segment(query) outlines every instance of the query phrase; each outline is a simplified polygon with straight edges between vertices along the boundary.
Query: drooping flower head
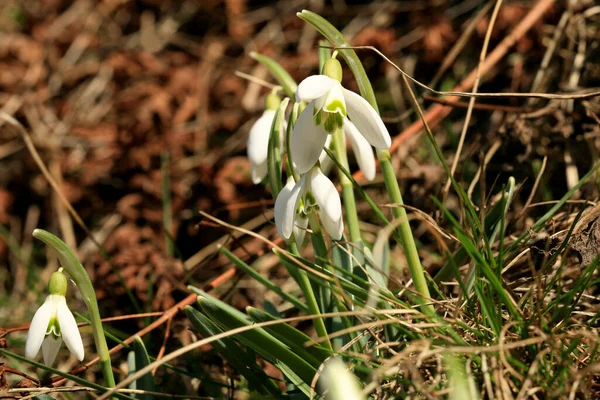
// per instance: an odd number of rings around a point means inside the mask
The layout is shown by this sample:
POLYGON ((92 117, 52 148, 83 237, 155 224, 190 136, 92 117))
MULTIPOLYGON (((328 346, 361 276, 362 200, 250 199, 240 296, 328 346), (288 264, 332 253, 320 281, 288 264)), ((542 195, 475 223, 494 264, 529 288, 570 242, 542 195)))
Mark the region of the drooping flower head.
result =
POLYGON ((365 142, 376 148, 389 148, 391 144, 391 139, 388 131, 380 117, 370 104, 359 95, 342 87, 341 82, 342 72, 341 65, 337 59, 331 58, 325 62, 322 75, 316 75, 306 78, 299 84, 296 94, 296 101, 303 101, 310 102, 298 118, 292 133, 291 144, 291 153, 299 173, 304 173, 314 166, 320 155, 328 135, 338 129, 343 129, 348 136, 351 129, 351 134, 359 133, 365 141, 350 139, 360 164, 370 164, 372 159, 374 177, 374 160, 371 149, 370 155, 364 150, 365 142), (352 121, 352 125, 347 125, 348 121, 352 121))
POLYGON ((275 206, 275 222, 279 235, 285 239, 289 239, 293 233, 298 234, 297 230, 304 230, 307 225, 306 215, 311 212, 317 212, 325 230, 334 240, 341 240, 343 232, 343 223, 340 197, 334 185, 322 172, 316 165, 300 178, 298 182, 294 182, 293 178, 289 178, 287 183, 276 199, 275 206), (302 200, 302 207, 299 206, 302 200))
POLYGON ((247 155, 249 159, 251 167, 251 176, 254 184, 258 184, 266 177, 267 173, 268 146, 270 133, 276 111, 281 102, 276 90, 274 90, 266 97, 265 104, 265 110, 262 115, 252 126, 249 133, 247 148, 247 155))
POLYGON ((41 346, 44 363, 49 366, 53 364, 63 340, 70 351, 80 362, 84 358, 84 348, 78 327, 74 317, 66 304, 67 280, 61 270, 60 270, 52 274, 49 284, 49 295, 44 303, 36 312, 30 325, 26 342, 25 353, 27 358, 34 359, 37 355, 41 346))

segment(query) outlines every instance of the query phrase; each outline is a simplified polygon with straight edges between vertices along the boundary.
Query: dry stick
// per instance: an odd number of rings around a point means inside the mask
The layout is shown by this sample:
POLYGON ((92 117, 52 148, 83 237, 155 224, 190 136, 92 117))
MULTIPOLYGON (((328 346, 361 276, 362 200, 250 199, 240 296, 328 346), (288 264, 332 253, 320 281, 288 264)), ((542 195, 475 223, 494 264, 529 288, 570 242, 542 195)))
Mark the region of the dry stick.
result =
MULTIPOLYGON (((474 110, 497 111, 516 113, 530 113, 541 110, 539 109, 526 107, 514 106, 492 104, 482 103, 478 103, 473 106, 474 110)), ((445 99, 424 95, 423 100, 432 102, 451 107, 458 108, 469 108, 469 103, 457 101, 449 101, 445 99)), ((386 119, 386 122, 394 122, 389 119, 386 119)))
MULTIPOLYGON (((533 26, 550 8, 554 4, 554 0, 540 0, 529 12, 525 17, 514 29, 509 35, 505 37, 489 55, 483 64, 479 68, 480 73, 484 75, 504 57, 510 48, 528 32, 533 26)), ((390 150, 392 152, 414 135, 420 133, 424 126, 422 119, 417 119, 414 123, 394 138, 390 150)), ((425 120, 431 128, 437 125, 443 118, 449 114, 452 108, 441 105, 434 105, 425 113, 425 120)), ((457 86, 453 89, 456 91, 464 91, 471 87, 475 80, 477 71, 474 70, 457 86)), ((359 170, 352 176, 357 180, 363 177, 362 171, 359 170)), ((446 99, 450 101, 458 101, 458 96, 446 99)))
MULTIPOLYGON (((159 360, 164 356, 166 349, 167 341, 170 335, 172 320, 173 322, 173 318, 170 318, 167 320, 167 324, 163 341, 161 347, 157 356, 157 360, 159 360)), ((153 376, 155 374, 158 367, 158 365, 152 372, 153 376)))
MULTIPOLYGON (((450 190, 451 179, 454 175, 460 159, 466 135, 471 118, 475 101, 475 97, 470 97, 469 104, 456 152, 450 171, 452 177, 448 177, 446 184, 442 193, 442 203, 450 190)), ((502 2, 502 0, 497 0, 490 19, 480 54, 479 61, 476 71, 475 81, 473 85, 472 93, 477 94, 481 78, 481 66, 485 61, 491 36, 502 2)))
MULTIPOLYGON (((552 39, 547 48, 542 60, 540 67, 537 71, 532 84, 531 89, 533 91, 538 91, 540 87, 545 74, 550 64, 551 59, 554 54, 563 33, 566 25, 572 14, 570 10, 566 10, 563 14, 554 31, 552 39)), ((538 99, 529 99, 528 104, 530 105, 534 105, 538 99)))
MULTIPOLYGON (((126 344, 130 344, 133 342, 136 335, 142 337, 155 329, 174 317, 178 312, 182 310, 187 306, 193 304, 196 300, 198 296, 194 292, 184 299, 163 313, 161 317, 149 325, 123 341, 126 344)), ((235 268, 231 268, 220 275, 203 288, 206 293, 220 286, 229 280, 234 275, 236 270, 235 268)), ((70 371, 70 374, 75 375, 81 373, 97 363, 100 359, 97 357, 70 371)), ((66 382, 67 378, 55 377, 53 380, 53 386, 60 386, 66 382)), ((124 347, 121 343, 109 350, 110 355, 120 351, 124 347)))
POLYGON ((474 32, 477 26, 490 9, 492 5, 491 1, 483 7, 472 19, 462 33, 458 40, 453 46, 444 59, 441 66, 428 86, 435 87, 439 81, 453 63, 464 48, 474 32))

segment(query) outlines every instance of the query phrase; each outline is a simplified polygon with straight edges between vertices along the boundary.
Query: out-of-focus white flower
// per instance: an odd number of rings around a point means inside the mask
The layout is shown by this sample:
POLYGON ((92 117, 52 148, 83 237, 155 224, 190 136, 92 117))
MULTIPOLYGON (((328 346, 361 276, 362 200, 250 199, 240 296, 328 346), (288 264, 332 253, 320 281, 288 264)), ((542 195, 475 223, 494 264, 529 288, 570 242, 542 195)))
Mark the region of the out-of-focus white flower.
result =
MULTIPOLYGON (((380 117, 370 104, 359 95, 342 87, 341 82, 341 66, 338 60, 331 58, 325 63, 323 75, 316 75, 308 77, 299 84, 296 94, 296 101, 305 101, 310 103, 299 116, 292 133, 291 144, 291 150, 292 158, 298 169, 298 173, 305 173, 317 162, 329 133, 333 133, 337 129, 343 129, 350 139, 357 156, 358 164, 370 164, 372 157, 374 169, 374 157, 370 149, 370 156, 366 150, 364 141, 356 140, 360 136, 370 145, 377 148, 389 148, 391 144, 391 139, 388 131, 380 117), (353 125, 346 127, 349 119, 353 125)), ((364 175, 375 176, 369 169, 364 175)))
POLYGON ((34 359, 37 355, 41 346, 44 363, 49 366, 53 364, 63 340, 72 354, 81 362, 84 357, 84 348, 78 327, 74 317, 67 305, 65 296, 67 287, 67 280, 61 271, 56 271, 51 277, 49 286, 50 294, 44 303, 36 312, 30 325, 26 342, 25 353, 27 358, 34 359))
POLYGON ((294 182, 293 178, 289 178, 285 186, 279 194, 275 203, 275 222, 279 235, 287 240, 291 237, 292 233, 297 234, 306 229, 307 223, 306 215, 314 210, 318 211, 320 219, 326 232, 335 240, 340 240, 343 233, 343 225, 341 203, 339 195, 334 185, 321 171, 319 167, 315 166, 302 176, 298 182, 294 182), (302 209, 299 209, 301 199, 303 203, 302 209))
POLYGON ((362 400, 366 397, 362 395, 360 386, 358 380, 354 374, 348 370, 344 362, 338 358, 334 358, 326 362, 321 378, 320 383, 321 388, 325 391, 327 391, 327 398, 333 400, 362 400))
MULTIPOLYGON (((266 177, 268 168, 267 164, 268 154, 268 148, 270 133, 276 111, 281 101, 274 91, 267 96, 265 110, 261 116, 252 126, 250 130, 247 145, 247 155, 249 159, 251 167, 251 177, 254 184, 258 184, 266 177)), ((284 123, 279 136, 283 137, 284 123)))

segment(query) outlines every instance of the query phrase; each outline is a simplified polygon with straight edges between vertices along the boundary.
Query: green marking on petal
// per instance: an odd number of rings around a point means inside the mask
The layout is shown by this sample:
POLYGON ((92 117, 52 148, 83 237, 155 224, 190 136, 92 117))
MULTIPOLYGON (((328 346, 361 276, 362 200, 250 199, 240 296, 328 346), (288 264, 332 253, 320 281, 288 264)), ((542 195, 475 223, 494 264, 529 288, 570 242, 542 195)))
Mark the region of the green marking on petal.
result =
POLYGON ((337 99, 336 99, 324 105, 324 110, 329 113, 338 113, 344 116, 346 116, 346 109, 345 105, 341 100, 337 99))
POLYGON ((55 338, 57 338, 61 337, 61 332, 59 323, 57 318, 56 317, 52 317, 49 322, 46 332, 46 335, 51 335, 55 338))

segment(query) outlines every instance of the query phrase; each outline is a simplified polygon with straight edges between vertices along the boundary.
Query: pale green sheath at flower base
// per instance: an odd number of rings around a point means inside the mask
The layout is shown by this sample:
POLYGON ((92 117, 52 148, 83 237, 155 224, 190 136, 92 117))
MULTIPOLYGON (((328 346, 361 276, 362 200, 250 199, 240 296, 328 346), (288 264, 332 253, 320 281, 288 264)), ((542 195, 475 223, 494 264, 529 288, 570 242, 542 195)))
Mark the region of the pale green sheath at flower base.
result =
MULTIPOLYGON (((42 241, 55 250, 61 265, 69 274, 79 289, 90 314, 91 325, 99 359, 99 363, 103 373, 105 381, 107 387, 115 387, 115 382, 111 365, 110 356, 103 330, 94 288, 88 275, 81 263, 71 249, 61 240, 54 235, 42 229, 35 229, 33 233, 34 237, 42 241)), ((61 323, 60 314, 57 320, 61 323)), ((64 292, 66 293, 66 283, 64 292)))

